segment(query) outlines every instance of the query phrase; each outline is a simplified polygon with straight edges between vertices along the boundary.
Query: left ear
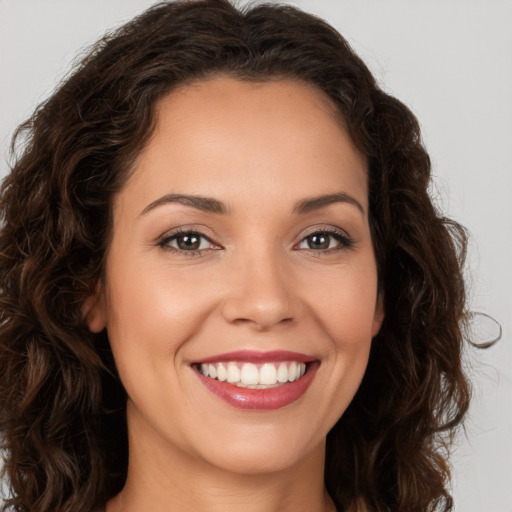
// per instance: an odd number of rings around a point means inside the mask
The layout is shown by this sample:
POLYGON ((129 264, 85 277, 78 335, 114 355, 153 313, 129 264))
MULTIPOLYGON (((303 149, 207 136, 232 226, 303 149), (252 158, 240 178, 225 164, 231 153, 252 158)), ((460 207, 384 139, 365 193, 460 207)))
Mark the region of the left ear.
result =
POLYGON ((82 313, 88 326, 90 331, 94 333, 100 333, 106 326, 106 304, 103 285, 99 280, 95 288, 95 292, 85 300, 82 306, 82 313))
POLYGON ((385 315, 384 311, 383 298, 381 293, 379 293, 377 298, 374 315, 371 334, 372 334, 372 338, 376 336, 380 330, 384 319, 385 315))

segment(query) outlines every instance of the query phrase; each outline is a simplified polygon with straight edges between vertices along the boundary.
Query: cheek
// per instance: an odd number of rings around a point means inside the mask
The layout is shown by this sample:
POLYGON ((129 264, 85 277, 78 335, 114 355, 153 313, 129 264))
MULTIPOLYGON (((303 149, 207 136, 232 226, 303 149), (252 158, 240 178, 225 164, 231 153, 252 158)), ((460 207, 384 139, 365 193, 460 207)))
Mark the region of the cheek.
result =
POLYGON ((380 327, 379 313, 380 308, 377 298, 377 276, 373 266, 369 264, 351 268, 340 268, 338 272, 332 272, 325 276, 317 276, 316 287, 310 286, 308 292, 310 307, 315 311, 315 315, 334 341, 349 348, 353 344, 357 345, 369 343, 375 334, 377 323, 380 327))
POLYGON ((182 272, 171 271, 163 265, 161 266, 129 268, 121 262, 108 273, 109 281, 107 297, 107 327, 113 350, 117 347, 125 359, 129 353, 158 353, 162 356, 174 357, 181 344, 197 331, 212 308, 212 291, 205 288, 204 283, 208 281, 199 273, 194 277, 187 276, 182 272))

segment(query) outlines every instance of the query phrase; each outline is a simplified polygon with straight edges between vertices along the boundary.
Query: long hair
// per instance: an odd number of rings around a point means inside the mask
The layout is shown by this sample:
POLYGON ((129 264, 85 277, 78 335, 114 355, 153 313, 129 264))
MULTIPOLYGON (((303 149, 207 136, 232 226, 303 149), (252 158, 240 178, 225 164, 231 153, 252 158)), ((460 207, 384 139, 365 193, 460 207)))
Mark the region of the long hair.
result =
POLYGON ((430 164, 415 117, 402 103, 382 91, 363 62, 337 32, 322 20, 289 6, 265 4, 239 10, 226 0, 184 0, 159 4, 98 42, 56 92, 19 129, 13 146, 18 156, 2 186, 0 201, 0 431, 11 494, 2 509, 17 512, 90 512, 94 505, 113 497, 124 485, 127 467, 126 397, 115 368, 106 333, 93 334, 86 328, 82 308, 104 271, 104 260, 112 230, 112 198, 128 179, 134 161, 153 131, 155 103, 175 88, 220 74, 251 81, 290 79, 308 83, 322 91, 336 107, 358 149, 365 155, 368 165, 370 224, 386 318, 379 334, 374 338, 365 378, 351 404, 328 435, 325 477, 327 489, 341 511, 418 512, 452 509, 447 458, 450 439, 468 408, 469 386, 461 366, 462 332, 466 316, 462 267, 466 244, 465 229, 438 213, 429 196, 430 164))

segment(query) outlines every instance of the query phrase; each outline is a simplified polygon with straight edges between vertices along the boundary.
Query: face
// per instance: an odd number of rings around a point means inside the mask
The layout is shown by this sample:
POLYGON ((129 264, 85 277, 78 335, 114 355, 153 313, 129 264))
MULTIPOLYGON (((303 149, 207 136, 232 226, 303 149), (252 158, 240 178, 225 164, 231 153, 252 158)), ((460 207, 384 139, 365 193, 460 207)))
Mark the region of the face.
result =
POLYGON ((359 154, 327 99, 312 86, 286 81, 254 83, 219 77, 169 93, 158 105, 156 131, 136 162, 133 174, 115 199, 113 236, 107 256, 105 279, 87 321, 92 331, 107 329, 116 364, 129 398, 127 407, 131 454, 142 446, 161 456, 180 457, 238 472, 265 472, 287 468, 324 449, 325 436, 350 403, 365 372, 372 338, 379 328, 383 317, 377 291, 377 273, 368 220, 368 192, 365 159, 359 154))

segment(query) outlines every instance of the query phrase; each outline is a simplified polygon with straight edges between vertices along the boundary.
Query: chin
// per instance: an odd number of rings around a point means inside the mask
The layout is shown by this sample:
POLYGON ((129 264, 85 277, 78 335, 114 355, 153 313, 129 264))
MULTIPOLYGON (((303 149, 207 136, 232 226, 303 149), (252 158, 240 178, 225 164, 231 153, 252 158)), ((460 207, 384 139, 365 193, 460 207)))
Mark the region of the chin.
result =
MULTIPOLYGON (((269 445, 264 446, 260 443, 256 443, 252 446, 230 446, 226 448, 221 456, 216 455, 211 463, 222 470, 241 475, 261 475, 277 473, 289 470, 298 465, 306 458, 310 457, 312 452, 317 451, 308 447, 307 451, 299 449, 294 445, 274 447, 269 445)), ((321 453, 322 458, 325 448, 322 442, 317 448, 321 453)))
POLYGON ((208 461, 212 465, 229 472, 244 475, 269 474, 288 470, 300 464, 310 457, 320 457, 323 465, 323 459, 325 451, 325 431, 313 437, 311 429, 302 429, 295 424, 289 425, 269 421, 266 425, 260 422, 256 425, 249 426, 242 423, 239 429, 225 428, 223 437, 217 436, 204 435, 198 443, 194 443, 198 449, 197 455, 199 459, 208 461))

